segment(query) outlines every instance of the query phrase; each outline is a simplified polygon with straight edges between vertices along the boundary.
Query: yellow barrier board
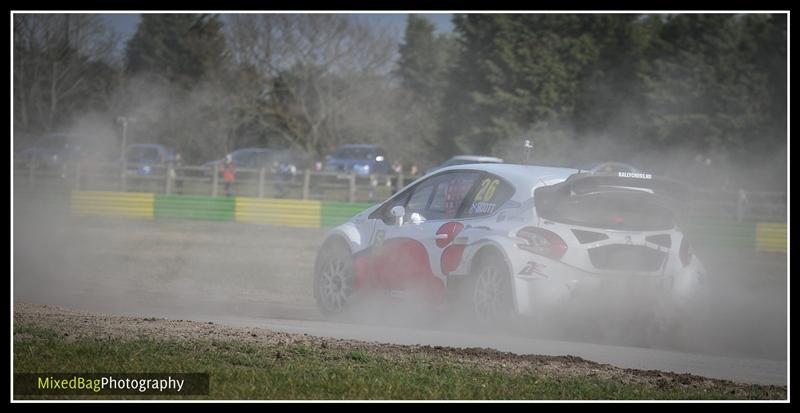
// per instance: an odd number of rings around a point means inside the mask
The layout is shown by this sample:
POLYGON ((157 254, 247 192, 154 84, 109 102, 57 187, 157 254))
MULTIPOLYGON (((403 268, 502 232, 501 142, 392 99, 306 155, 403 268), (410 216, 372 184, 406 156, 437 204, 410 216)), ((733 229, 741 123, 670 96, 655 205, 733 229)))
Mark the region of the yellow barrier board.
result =
POLYGON ((235 218, 236 222, 243 222, 286 226, 318 228, 321 226, 321 202, 317 201, 290 200, 278 199, 267 199, 236 197, 235 218))
MULTIPOLYGON (((234 221, 295 227, 320 228, 323 222, 323 204, 319 201, 235 197, 234 221)), ((155 198, 153 193, 137 193, 94 191, 72 191, 70 206, 72 215, 81 216, 93 215, 147 219, 154 219, 155 198)), ((759 223, 756 226, 756 250, 766 252, 787 252, 787 224, 759 223)), ((747 238, 752 242, 752 231, 747 238)), ((347 211, 346 216, 352 211, 347 211)))
POLYGON ((121 217, 150 219, 154 218, 153 208, 154 200, 154 195, 150 193, 100 192, 102 191, 73 191, 71 195, 71 212, 75 215, 95 215, 121 217))
POLYGON ((787 224, 773 224, 759 223, 757 226, 757 251, 776 252, 787 252, 787 224))

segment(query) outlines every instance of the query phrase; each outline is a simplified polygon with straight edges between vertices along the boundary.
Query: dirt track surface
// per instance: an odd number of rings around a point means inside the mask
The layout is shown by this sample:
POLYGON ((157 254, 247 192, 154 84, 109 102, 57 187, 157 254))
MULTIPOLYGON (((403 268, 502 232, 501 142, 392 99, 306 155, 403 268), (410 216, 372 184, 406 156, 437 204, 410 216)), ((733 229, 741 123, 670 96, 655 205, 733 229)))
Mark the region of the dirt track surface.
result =
MULTIPOLYGON (((326 230, 183 220, 152 221, 105 218, 75 218, 51 205, 14 199, 13 292, 14 302, 58 306, 108 314, 124 314, 141 317, 223 322, 239 326, 258 326, 273 330, 284 324, 284 331, 313 335, 407 344, 492 347, 521 354, 575 354, 601 362, 643 369, 673 367, 669 370, 757 383, 786 384, 786 276, 785 257, 757 256, 755 260, 737 250, 716 255, 706 264, 736 271, 716 271, 721 286, 740 285, 738 290, 718 290, 721 301, 714 308, 713 323, 687 324, 685 336, 661 350, 726 357, 728 361, 713 360, 713 369, 699 368, 694 359, 671 353, 669 363, 659 363, 652 353, 640 352, 642 357, 605 357, 600 352, 566 352, 553 344, 534 345, 525 337, 512 337, 513 347, 496 340, 464 339, 464 335, 450 334, 452 326, 420 325, 419 320, 431 324, 423 317, 409 317, 396 323, 401 325, 411 318, 415 322, 411 329, 387 331, 385 318, 346 324, 325 322, 317 310, 311 293, 313 261, 326 230), (448 330, 441 334, 428 328, 448 330), (710 374, 725 368, 724 374, 710 374), (545 346, 554 351, 540 351, 545 346)), ((604 342, 555 338, 559 340, 624 346, 613 333, 604 342)), ((388 307, 389 312, 402 313, 398 308, 388 307)))
POLYGON ((73 310, 53 306, 15 303, 14 308, 14 324, 33 325, 55 331, 66 340, 71 341, 82 339, 129 339, 146 338, 160 340, 203 341, 235 341, 240 343, 263 344, 274 346, 304 346, 320 349, 335 349, 358 350, 399 362, 421 354, 440 360, 452 362, 483 369, 497 369, 535 372, 545 374, 551 377, 589 377, 655 387, 677 385, 687 388, 708 389, 724 386, 733 394, 740 392, 746 394, 756 388, 767 389, 779 398, 785 398, 785 386, 762 386, 734 383, 729 381, 705 378, 696 375, 668 373, 652 370, 625 369, 589 361, 573 356, 551 356, 521 355, 482 348, 454 348, 438 346, 411 346, 318 337, 302 334, 294 334, 253 327, 235 327, 206 322, 112 315, 73 310))
POLYGON ((22 209, 14 227, 14 297, 26 301, 118 313, 147 311, 181 317, 224 314, 230 316, 314 319, 319 317, 311 294, 313 261, 325 230, 251 225, 226 222, 187 221, 155 221, 97 218, 75 218, 22 209))

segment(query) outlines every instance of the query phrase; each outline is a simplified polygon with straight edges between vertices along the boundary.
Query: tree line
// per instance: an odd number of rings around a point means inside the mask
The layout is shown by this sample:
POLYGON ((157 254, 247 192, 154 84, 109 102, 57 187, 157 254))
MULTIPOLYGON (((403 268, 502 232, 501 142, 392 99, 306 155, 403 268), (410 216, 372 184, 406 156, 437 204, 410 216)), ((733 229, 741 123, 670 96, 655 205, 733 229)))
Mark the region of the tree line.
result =
POLYGON ((579 165, 606 160, 631 160, 646 164, 679 158, 688 163, 707 159, 752 167, 784 157, 787 140, 786 14, 454 14, 452 33, 437 33, 433 24, 420 15, 408 15, 402 40, 358 16, 340 14, 290 15, 242 15, 144 14, 133 37, 121 46, 119 38, 94 15, 14 15, 13 110, 15 139, 20 143, 46 132, 97 125, 118 134, 117 116, 133 117, 130 134, 136 141, 161 143, 178 148, 188 161, 205 161, 244 145, 293 148, 319 160, 341 143, 379 143, 396 159, 428 165, 460 153, 494 155, 518 162, 523 138, 533 139, 535 162, 579 165))

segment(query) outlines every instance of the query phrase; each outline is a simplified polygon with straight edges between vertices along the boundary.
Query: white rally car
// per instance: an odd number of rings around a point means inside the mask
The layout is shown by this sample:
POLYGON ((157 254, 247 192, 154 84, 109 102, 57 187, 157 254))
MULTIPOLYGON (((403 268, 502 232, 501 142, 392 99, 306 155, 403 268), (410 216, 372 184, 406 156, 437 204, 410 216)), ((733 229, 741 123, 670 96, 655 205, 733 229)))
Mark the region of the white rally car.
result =
POLYGON ((381 204, 369 208, 328 233, 315 262, 314 296, 322 313, 341 313, 361 296, 379 294, 400 299, 415 297, 445 309, 457 285, 459 297, 469 302, 469 311, 477 320, 492 321, 515 315, 531 315, 579 300, 583 290, 595 295, 611 286, 644 286, 671 300, 680 300, 693 294, 703 282, 705 271, 675 221, 675 200, 680 198, 680 187, 673 182, 654 178, 649 174, 629 172, 595 173, 568 168, 502 164, 469 164, 444 168, 417 180, 381 204))

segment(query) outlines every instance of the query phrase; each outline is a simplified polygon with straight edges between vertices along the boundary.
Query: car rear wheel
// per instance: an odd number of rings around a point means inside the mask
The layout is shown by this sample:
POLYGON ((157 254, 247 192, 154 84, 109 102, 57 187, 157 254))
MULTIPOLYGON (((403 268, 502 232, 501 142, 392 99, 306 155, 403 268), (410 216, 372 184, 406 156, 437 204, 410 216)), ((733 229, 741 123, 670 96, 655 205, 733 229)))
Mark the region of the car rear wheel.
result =
POLYGON ((352 256, 347 248, 337 243, 323 249, 320 253, 315 270, 314 287, 315 298, 320 311, 325 314, 338 314, 347 308, 352 299, 354 291, 354 272, 352 256))
POLYGON ((478 265, 474 274, 471 291, 472 300, 472 311, 475 319, 479 325, 488 326, 503 326, 511 321, 512 301, 509 271, 503 259, 495 254, 484 257, 478 265))

